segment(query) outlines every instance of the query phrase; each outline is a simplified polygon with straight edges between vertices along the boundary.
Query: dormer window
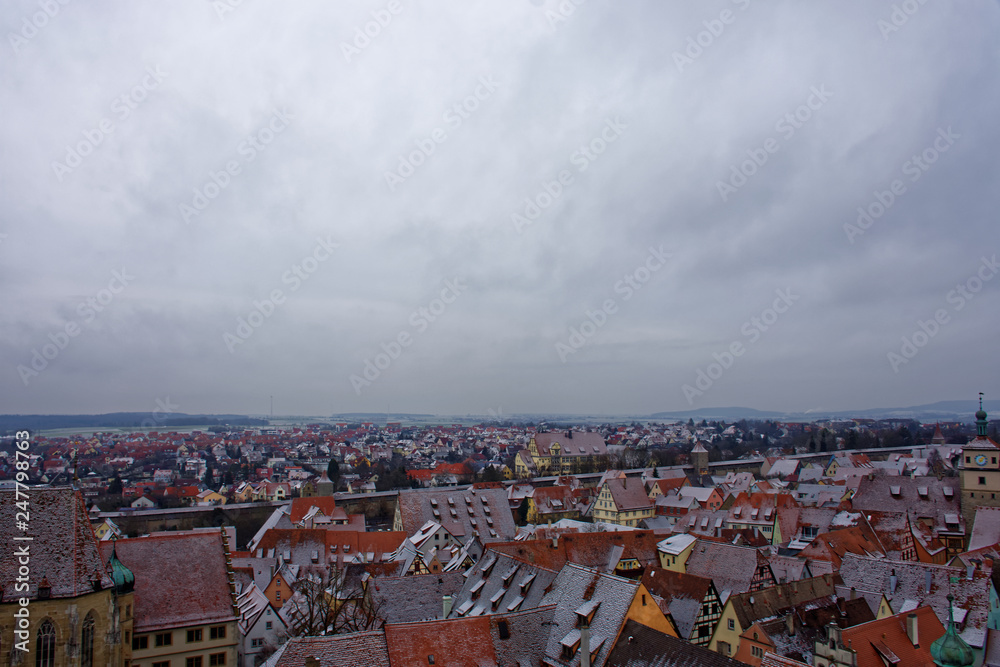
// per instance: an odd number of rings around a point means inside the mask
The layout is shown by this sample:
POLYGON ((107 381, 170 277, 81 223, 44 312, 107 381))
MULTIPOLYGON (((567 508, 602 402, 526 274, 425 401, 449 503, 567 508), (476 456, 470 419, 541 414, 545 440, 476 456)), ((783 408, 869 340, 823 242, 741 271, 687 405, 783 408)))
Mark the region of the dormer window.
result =
POLYGON ((576 609, 575 613, 577 617, 576 626, 579 627, 585 624, 587 625, 591 625, 594 617, 601 603, 596 599, 591 599, 576 609))

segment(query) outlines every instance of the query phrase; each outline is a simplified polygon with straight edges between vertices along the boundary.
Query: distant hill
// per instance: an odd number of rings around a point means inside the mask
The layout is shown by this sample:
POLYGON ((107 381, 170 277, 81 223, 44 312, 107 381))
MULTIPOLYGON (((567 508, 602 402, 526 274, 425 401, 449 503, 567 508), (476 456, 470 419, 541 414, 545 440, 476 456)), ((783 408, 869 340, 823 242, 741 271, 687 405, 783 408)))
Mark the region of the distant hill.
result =
MULTIPOLYGON (((972 422, 979 405, 977 400, 950 400, 908 407, 892 408, 877 408, 843 411, 829 411, 819 410, 804 412, 789 412, 763 411, 750 408, 736 407, 703 408, 687 411, 661 412, 650 415, 649 418, 666 420, 711 419, 730 421, 745 419, 792 421, 815 421, 829 419, 847 419, 856 418, 879 419, 912 419, 923 422, 938 421, 949 421, 972 422)), ((1000 400, 988 400, 983 403, 984 410, 996 417, 1000 417, 1000 400)))
POLYGON ((0 415, 0 434, 25 429, 32 431, 74 428, 90 429, 111 428, 159 428, 224 425, 253 426, 261 426, 269 424, 267 420, 241 415, 195 415, 184 413, 153 414, 149 412, 119 412, 96 415, 0 415))

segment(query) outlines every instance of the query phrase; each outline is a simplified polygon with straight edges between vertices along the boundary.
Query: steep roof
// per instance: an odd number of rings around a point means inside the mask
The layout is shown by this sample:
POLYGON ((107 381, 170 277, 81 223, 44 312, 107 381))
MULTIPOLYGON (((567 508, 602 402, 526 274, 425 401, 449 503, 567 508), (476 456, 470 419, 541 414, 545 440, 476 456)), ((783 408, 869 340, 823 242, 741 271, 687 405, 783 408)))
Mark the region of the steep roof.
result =
POLYGON ((698 540, 686 562, 686 571, 691 574, 711 578, 724 602, 730 594, 749 590, 761 558, 758 549, 702 540, 698 540))
POLYGON ((298 524, 312 508, 317 508, 326 516, 332 516, 337 508, 334 496, 313 496, 307 497, 293 498, 289 510, 289 518, 292 524, 298 524))
POLYGON ((443 667, 486 664, 491 665, 496 664, 496 656, 491 637, 491 618, 478 617, 396 624, 387 624, 384 629, 390 664, 394 667, 437 665, 443 667), (428 657, 433 655, 433 661, 428 657))
MULTIPOLYGON (((234 621, 238 618, 234 607, 235 601, 229 586, 226 553, 221 531, 205 531, 177 534, 163 533, 146 537, 118 540, 114 545, 118 558, 135 573, 134 606, 134 633, 147 632, 168 628, 234 621)), ((109 558, 113 544, 102 542, 102 549, 109 558)))
POLYGON ((839 572, 845 585, 861 591, 884 594, 895 612, 920 605, 930 605, 942 623, 947 623, 949 607, 947 597, 950 591, 955 597, 955 609, 966 612, 960 623, 960 636, 974 648, 982 648, 985 641, 989 603, 988 573, 974 570, 971 580, 966 569, 906 561, 892 561, 846 554, 839 572))
POLYGON ((386 636, 384 630, 313 637, 301 637, 293 638, 281 648, 273 667, 302 667, 309 657, 317 658, 320 667, 356 667, 361 664, 370 667, 390 667, 386 636))
POLYGON ((625 624, 620 635, 609 656, 606 664, 624 667, 745 667, 745 663, 724 656, 714 651, 671 636, 643 625, 633 620, 629 620, 625 624))
POLYGON ((642 566, 658 564, 657 547, 657 536, 650 530, 625 531, 582 533, 567 533, 550 540, 528 540, 494 543, 489 545, 489 550, 507 554, 522 561, 559 571, 568 561, 606 572, 613 572, 621 559, 636 558, 642 566))
POLYGON ((606 486, 618 511, 649 509, 653 505, 640 478, 624 478, 614 478, 604 481, 606 486))
POLYGON ((538 433, 533 436, 540 456, 549 456, 551 452, 551 446, 557 442, 560 446, 560 456, 602 456, 607 454, 607 447, 604 439, 599 433, 572 431, 569 438, 565 432, 557 431, 553 432, 538 433))
POLYGON ((454 595, 451 617, 467 616, 518 611, 540 606, 546 591, 558 574, 554 570, 520 561, 506 554, 487 551, 474 567, 467 571, 467 578, 460 591, 454 595))
POLYGON ((753 592, 742 592, 731 596, 734 611, 743 629, 750 627, 754 622, 774 617, 782 611, 810 602, 822 600, 822 604, 835 602, 836 592, 835 586, 840 583, 839 577, 828 575, 824 577, 816 577, 770 587, 753 592))
POLYGON ((429 521, 437 521, 454 536, 463 541, 478 532, 484 541, 513 539, 517 532, 505 488, 485 489, 444 487, 432 489, 400 490, 398 498, 398 511, 403 531, 411 536, 429 521))
POLYGON ((676 572, 656 567, 647 568, 641 582, 651 594, 663 599, 681 637, 689 639, 695 623, 701 610, 703 602, 714 589, 712 580, 706 577, 676 572))
POLYGON ((561 654, 563 642, 573 642, 574 633, 579 634, 577 619, 579 613, 590 614, 591 651, 596 654, 592 663, 593 667, 601 667, 605 664, 613 643, 625 621, 625 617, 639 586, 638 582, 603 573, 570 563, 563 568, 542 601, 542 605, 556 604, 546 654, 551 660, 558 660, 561 654))
POLYGON ((27 545, 30 555, 30 576, 28 596, 34 598, 37 594, 38 584, 44 576, 51 588, 50 596, 54 598, 74 597, 110 588, 113 584, 106 565, 111 553, 109 544, 107 557, 102 556, 97 539, 91 526, 81 494, 70 487, 56 488, 31 488, 28 492, 29 526, 27 532, 17 527, 19 509, 15 503, 20 500, 13 489, 0 490, 0 533, 5 544, 0 555, 0 587, 3 601, 8 602, 25 595, 24 591, 16 591, 14 586, 19 566, 18 549, 27 545), (14 541, 19 536, 31 536, 31 541, 14 541))
POLYGON ((397 577, 381 577, 371 580, 368 585, 381 618, 387 623, 397 623, 412 622, 440 618, 443 612, 443 596, 448 595, 454 596, 461 590, 466 580, 462 572, 448 572, 444 573, 397 577))
POLYGON ((930 652, 932 642, 942 636, 945 630, 943 625, 930 607, 924 606, 913 610, 843 629, 841 637, 844 646, 849 644, 857 654, 857 665, 882 665, 886 661, 883 657, 899 660, 895 664, 908 667, 935 667, 930 652), (910 612, 916 614, 919 646, 915 647, 906 633, 906 618, 910 612))

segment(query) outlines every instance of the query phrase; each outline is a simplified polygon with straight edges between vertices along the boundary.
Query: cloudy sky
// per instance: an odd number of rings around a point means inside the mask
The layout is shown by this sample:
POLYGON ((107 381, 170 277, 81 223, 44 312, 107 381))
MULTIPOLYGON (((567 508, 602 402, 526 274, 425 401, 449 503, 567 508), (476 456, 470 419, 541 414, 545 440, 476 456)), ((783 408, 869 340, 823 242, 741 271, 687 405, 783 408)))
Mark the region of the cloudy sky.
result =
POLYGON ((0 312, 0 413, 149 412, 165 401, 176 411, 260 413, 299 414, 364 411, 500 414, 550 411, 614 415, 732 405, 772 410, 858 409, 1000 394, 996 371, 1000 309, 996 212, 1000 206, 1000 2, 718 1, 713 2, 489 0, 443 6, 394 1, 269 3, 258 0, 65 4, 25 0, 0 5, 7 42, 0 56, 0 312))

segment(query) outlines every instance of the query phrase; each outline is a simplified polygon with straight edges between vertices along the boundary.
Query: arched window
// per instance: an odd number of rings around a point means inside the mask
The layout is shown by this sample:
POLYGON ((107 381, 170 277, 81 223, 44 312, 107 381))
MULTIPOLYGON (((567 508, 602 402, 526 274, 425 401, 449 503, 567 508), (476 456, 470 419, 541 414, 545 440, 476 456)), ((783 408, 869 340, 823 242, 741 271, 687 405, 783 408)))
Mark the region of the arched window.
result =
POLYGON ((81 638, 81 667, 93 667, 94 643, 94 636, 95 620, 93 610, 86 617, 82 625, 81 638))
POLYGON ((36 650, 36 667, 53 667, 54 663, 55 643, 55 627, 49 619, 45 619, 37 631, 36 650))

